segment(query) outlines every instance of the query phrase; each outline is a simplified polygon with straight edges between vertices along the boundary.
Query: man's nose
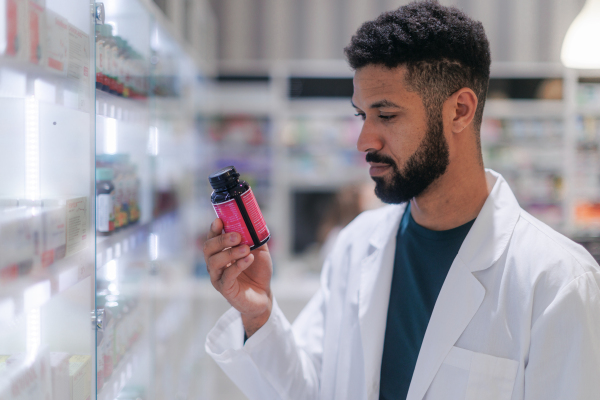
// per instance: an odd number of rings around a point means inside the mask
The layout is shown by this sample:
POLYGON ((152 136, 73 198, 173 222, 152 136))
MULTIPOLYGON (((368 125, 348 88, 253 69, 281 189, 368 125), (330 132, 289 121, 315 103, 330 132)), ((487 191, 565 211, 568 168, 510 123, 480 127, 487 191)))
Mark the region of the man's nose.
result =
POLYGON ((357 148, 360 152, 377 151, 381 150, 383 146, 383 142, 376 128, 369 118, 367 118, 364 123, 357 141, 357 148))

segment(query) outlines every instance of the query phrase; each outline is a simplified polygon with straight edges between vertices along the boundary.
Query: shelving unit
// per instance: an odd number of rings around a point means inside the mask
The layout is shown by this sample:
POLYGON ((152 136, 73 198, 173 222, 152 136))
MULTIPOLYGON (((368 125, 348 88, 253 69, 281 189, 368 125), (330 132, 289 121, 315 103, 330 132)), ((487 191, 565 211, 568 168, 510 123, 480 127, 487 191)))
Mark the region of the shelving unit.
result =
POLYGON ((565 125, 569 138, 568 149, 566 159, 567 168, 571 178, 565 188, 566 197, 565 201, 569 211, 567 215, 567 229, 569 234, 584 244, 593 255, 600 259, 598 251, 594 249, 600 240, 600 215, 597 210, 600 204, 600 156, 599 152, 600 136, 599 122, 600 104, 598 97, 600 93, 600 71, 588 70, 570 70, 565 72, 565 98, 568 102, 565 112, 565 125))
MULTIPOLYGON (((198 48, 191 46, 151 0, 104 1, 105 19, 95 19, 96 3, 67 0, 8 0, 1 5, 8 11, 0 14, 0 63, 0 170, 0 397, 17 398, 74 400, 95 399, 109 400, 131 396, 143 399, 168 399, 170 395, 157 395, 163 357, 157 350, 159 306, 154 293, 143 291, 148 280, 177 282, 191 278, 198 252, 194 239, 198 234, 203 204, 196 202, 198 187, 194 179, 199 167, 194 151, 198 140, 195 111, 205 73, 209 73, 215 61, 204 57, 214 37, 214 22, 209 14, 201 16, 207 25, 199 30, 205 33, 198 48), (97 201, 97 178, 114 183, 114 203, 97 201)), ((174 361, 170 369, 176 372, 187 367, 174 361)), ((193 6, 196 11, 209 8, 193 6)))

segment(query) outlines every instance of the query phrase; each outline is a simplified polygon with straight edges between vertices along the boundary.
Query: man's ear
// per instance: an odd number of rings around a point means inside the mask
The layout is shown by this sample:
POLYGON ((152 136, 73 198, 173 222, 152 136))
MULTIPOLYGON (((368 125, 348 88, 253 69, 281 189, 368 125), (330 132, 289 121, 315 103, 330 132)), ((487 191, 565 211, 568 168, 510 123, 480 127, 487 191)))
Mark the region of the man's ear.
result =
POLYGON ((450 116, 452 117, 451 124, 451 129, 453 133, 460 133, 470 124, 474 118, 478 103, 477 95, 469 88, 461 88, 450 97, 447 102, 447 106, 449 107, 450 116))

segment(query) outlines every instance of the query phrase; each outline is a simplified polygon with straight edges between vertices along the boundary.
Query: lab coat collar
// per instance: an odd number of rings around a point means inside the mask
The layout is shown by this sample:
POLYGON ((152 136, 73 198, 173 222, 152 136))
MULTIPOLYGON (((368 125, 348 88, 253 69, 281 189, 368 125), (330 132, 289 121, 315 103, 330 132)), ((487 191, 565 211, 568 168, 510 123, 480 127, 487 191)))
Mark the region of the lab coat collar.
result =
MULTIPOLYGON (((485 290, 471 272, 489 268, 504 252, 520 214, 520 206, 502 176, 491 170, 485 170, 489 195, 450 269, 437 301, 424 338, 407 399, 418 400, 423 398, 443 360, 462 333, 483 301, 485 290)), ((398 227, 406 205, 389 207, 369 241, 372 247, 362 261, 359 294, 359 314, 365 371, 367 398, 373 400, 378 399, 381 361, 394 260, 398 227)))
MULTIPOLYGON (((487 268, 497 261, 507 245, 520 214, 520 207, 513 193, 507 183, 501 175, 490 169, 486 169, 486 180, 489 194, 468 235, 464 240, 469 246, 462 246, 458 255, 470 268, 472 272, 487 268)), ((390 210, 380 222, 378 228, 368 242, 377 249, 382 249, 391 242, 391 237, 395 238, 401 218, 406 208, 407 203, 397 206, 389 206, 390 210)))
POLYGON ((377 249, 382 249, 387 245, 391 243, 391 239, 395 240, 402 215, 403 215, 408 203, 398 205, 388 206, 388 211, 380 221, 375 231, 369 241, 370 245, 377 249))
POLYGON ((515 227, 520 214, 520 207, 513 193, 507 183, 501 175, 490 169, 486 169, 486 179, 490 193, 458 253, 457 257, 461 259, 471 272, 487 269, 499 259, 505 250, 515 227))

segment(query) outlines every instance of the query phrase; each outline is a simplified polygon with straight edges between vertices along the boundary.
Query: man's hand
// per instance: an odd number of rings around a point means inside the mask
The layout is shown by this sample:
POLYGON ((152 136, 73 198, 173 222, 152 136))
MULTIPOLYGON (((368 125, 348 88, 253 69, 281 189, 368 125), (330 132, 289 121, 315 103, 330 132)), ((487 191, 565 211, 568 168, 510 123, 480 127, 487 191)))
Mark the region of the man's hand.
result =
POLYGON ((217 218, 211 225, 207 240, 204 245, 204 255, 211 281, 213 285, 235 309, 240 311, 247 338, 253 334, 265 324, 270 315, 272 307, 272 294, 270 288, 270 282, 272 274, 272 261, 266 244, 251 252, 248 245, 239 245, 242 236, 238 233, 233 233, 222 234, 223 224, 221 220, 217 218))

